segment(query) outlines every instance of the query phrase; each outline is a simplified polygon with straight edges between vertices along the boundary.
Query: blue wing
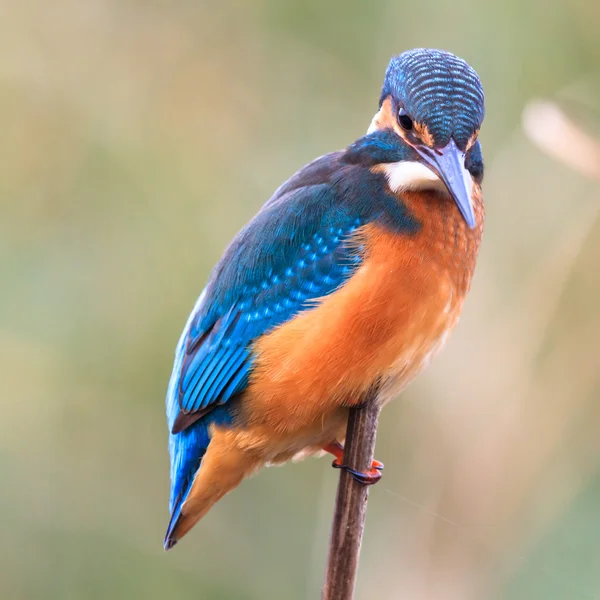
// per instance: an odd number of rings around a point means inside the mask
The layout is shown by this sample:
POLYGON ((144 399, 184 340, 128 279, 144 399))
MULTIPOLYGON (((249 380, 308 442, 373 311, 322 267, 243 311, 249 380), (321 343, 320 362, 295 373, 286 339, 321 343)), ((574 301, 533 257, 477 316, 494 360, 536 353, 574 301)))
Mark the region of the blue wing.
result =
MULTIPOLYGON (((329 294, 342 284, 360 262, 360 256, 349 246, 347 238, 361 224, 359 219, 347 215, 345 219, 336 218, 336 225, 319 221, 317 229, 308 235, 296 235, 283 230, 274 245, 267 231, 260 247, 243 244, 232 257, 227 253, 224 260, 231 260, 245 277, 224 293, 225 301, 215 302, 216 293, 209 288, 203 304, 193 318, 187 334, 177 393, 181 413, 173 428, 175 433, 192 418, 199 417, 218 403, 225 403, 246 386, 253 361, 249 347, 253 340, 284 323, 307 306, 307 301, 329 294), (244 266, 244 256, 253 256, 253 265, 244 266), (205 302, 210 307, 202 311, 205 302), (290 249, 281 249, 284 244, 290 249)), ((307 194, 314 194, 322 198, 329 190, 309 189, 302 190, 302 199, 307 194)), ((269 207, 261 217, 276 218, 276 207, 269 207)), ((264 232, 265 223, 251 223, 264 232)), ((225 277, 221 276, 218 281, 221 286, 225 277)))
POLYGON ((225 403, 245 388, 253 362, 250 346, 252 341, 282 324, 307 307, 310 301, 329 294, 339 287, 361 262, 360 254, 348 241, 348 237, 364 223, 360 216, 337 202, 335 187, 328 183, 315 183, 281 190, 236 237, 213 272, 212 276, 187 325, 178 352, 174 375, 177 380, 173 390, 179 409, 176 415, 170 414, 172 433, 178 433, 219 405, 225 403))

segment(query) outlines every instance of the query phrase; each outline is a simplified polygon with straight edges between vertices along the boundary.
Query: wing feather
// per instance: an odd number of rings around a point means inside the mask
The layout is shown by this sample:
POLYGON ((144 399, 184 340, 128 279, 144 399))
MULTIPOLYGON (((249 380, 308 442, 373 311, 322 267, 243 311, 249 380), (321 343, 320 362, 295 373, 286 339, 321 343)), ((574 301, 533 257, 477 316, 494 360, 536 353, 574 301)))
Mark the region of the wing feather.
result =
POLYGON ((203 302, 199 303, 184 335, 178 372, 173 374, 177 380, 178 409, 183 414, 174 420, 172 432, 177 434, 213 408, 225 403, 246 387, 254 359, 251 348, 254 340, 291 319, 300 311, 314 307, 314 300, 334 292, 360 264, 362 258, 348 239, 361 224, 360 218, 346 211, 331 214, 335 207, 333 190, 320 186, 297 187, 289 192, 286 201, 266 206, 232 244, 215 270, 207 288, 203 302), (266 234, 259 237, 257 232, 275 230, 276 243, 266 234))

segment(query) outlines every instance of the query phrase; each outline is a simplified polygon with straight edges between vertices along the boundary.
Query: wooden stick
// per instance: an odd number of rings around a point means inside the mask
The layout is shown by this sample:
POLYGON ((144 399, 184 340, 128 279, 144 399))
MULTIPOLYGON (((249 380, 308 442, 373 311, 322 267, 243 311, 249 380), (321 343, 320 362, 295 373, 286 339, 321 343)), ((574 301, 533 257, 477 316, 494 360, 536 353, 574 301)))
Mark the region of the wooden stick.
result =
MULTIPOLYGON (((352 600, 353 595, 366 514, 369 487, 356 481, 347 471, 342 470, 339 479, 325 580, 322 596, 322 600, 352 600)), ((357 471, 369 471, 373 459, 379 413, 381 408, 375 390, 364 405, 350 410, 345 444, 344 463, 357 471)))

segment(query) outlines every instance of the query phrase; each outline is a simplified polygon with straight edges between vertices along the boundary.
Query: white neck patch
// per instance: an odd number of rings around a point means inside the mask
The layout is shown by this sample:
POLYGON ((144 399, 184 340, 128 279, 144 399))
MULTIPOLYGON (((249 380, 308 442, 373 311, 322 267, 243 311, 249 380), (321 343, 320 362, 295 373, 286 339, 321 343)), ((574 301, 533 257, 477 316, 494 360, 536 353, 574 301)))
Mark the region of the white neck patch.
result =
POLYGON ((431 170, 421 163, 416 161, 401 161, 393 163, 389 163, 382 165, 390 188, 395 193, 406 191, 416 191, 425 189, 447 191, 446 187, 439 177, 431 170))
MULTIPOLYGON (((383 164, 383 171, 387 179, 390 189, 395 193, 406 191, 433 190, 449 193, 447 187, 439 177, 430 169, 420 162, 416 161, 400 161, 393 163, 387 163, 383 164)), ((473 181, 471 176, 467 169, 463 167, 462 172, 469 197, 471 197, 473 192, 473 181)), ((373 118, 367 130, 367 135, 379 130, 379 111, 373 118)))

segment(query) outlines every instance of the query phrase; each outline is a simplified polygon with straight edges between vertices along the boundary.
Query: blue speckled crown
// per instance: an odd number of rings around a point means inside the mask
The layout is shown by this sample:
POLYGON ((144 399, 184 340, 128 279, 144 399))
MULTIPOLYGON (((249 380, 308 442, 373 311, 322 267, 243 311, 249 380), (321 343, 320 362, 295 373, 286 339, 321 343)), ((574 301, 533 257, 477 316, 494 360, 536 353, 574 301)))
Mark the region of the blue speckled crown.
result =
POLYGON ((453 135, 458 146, 464 148, 473 132, 480 127, 484 114, 484 94, 480 80, 476 72, 463 60, 448 52, 431 49, 413 49, 392 58, 387 70, 382 91, 381 101, 390 94, 400 102, 412 119, 418 123, 425 123, 437 146, 445 146, 453 135))

